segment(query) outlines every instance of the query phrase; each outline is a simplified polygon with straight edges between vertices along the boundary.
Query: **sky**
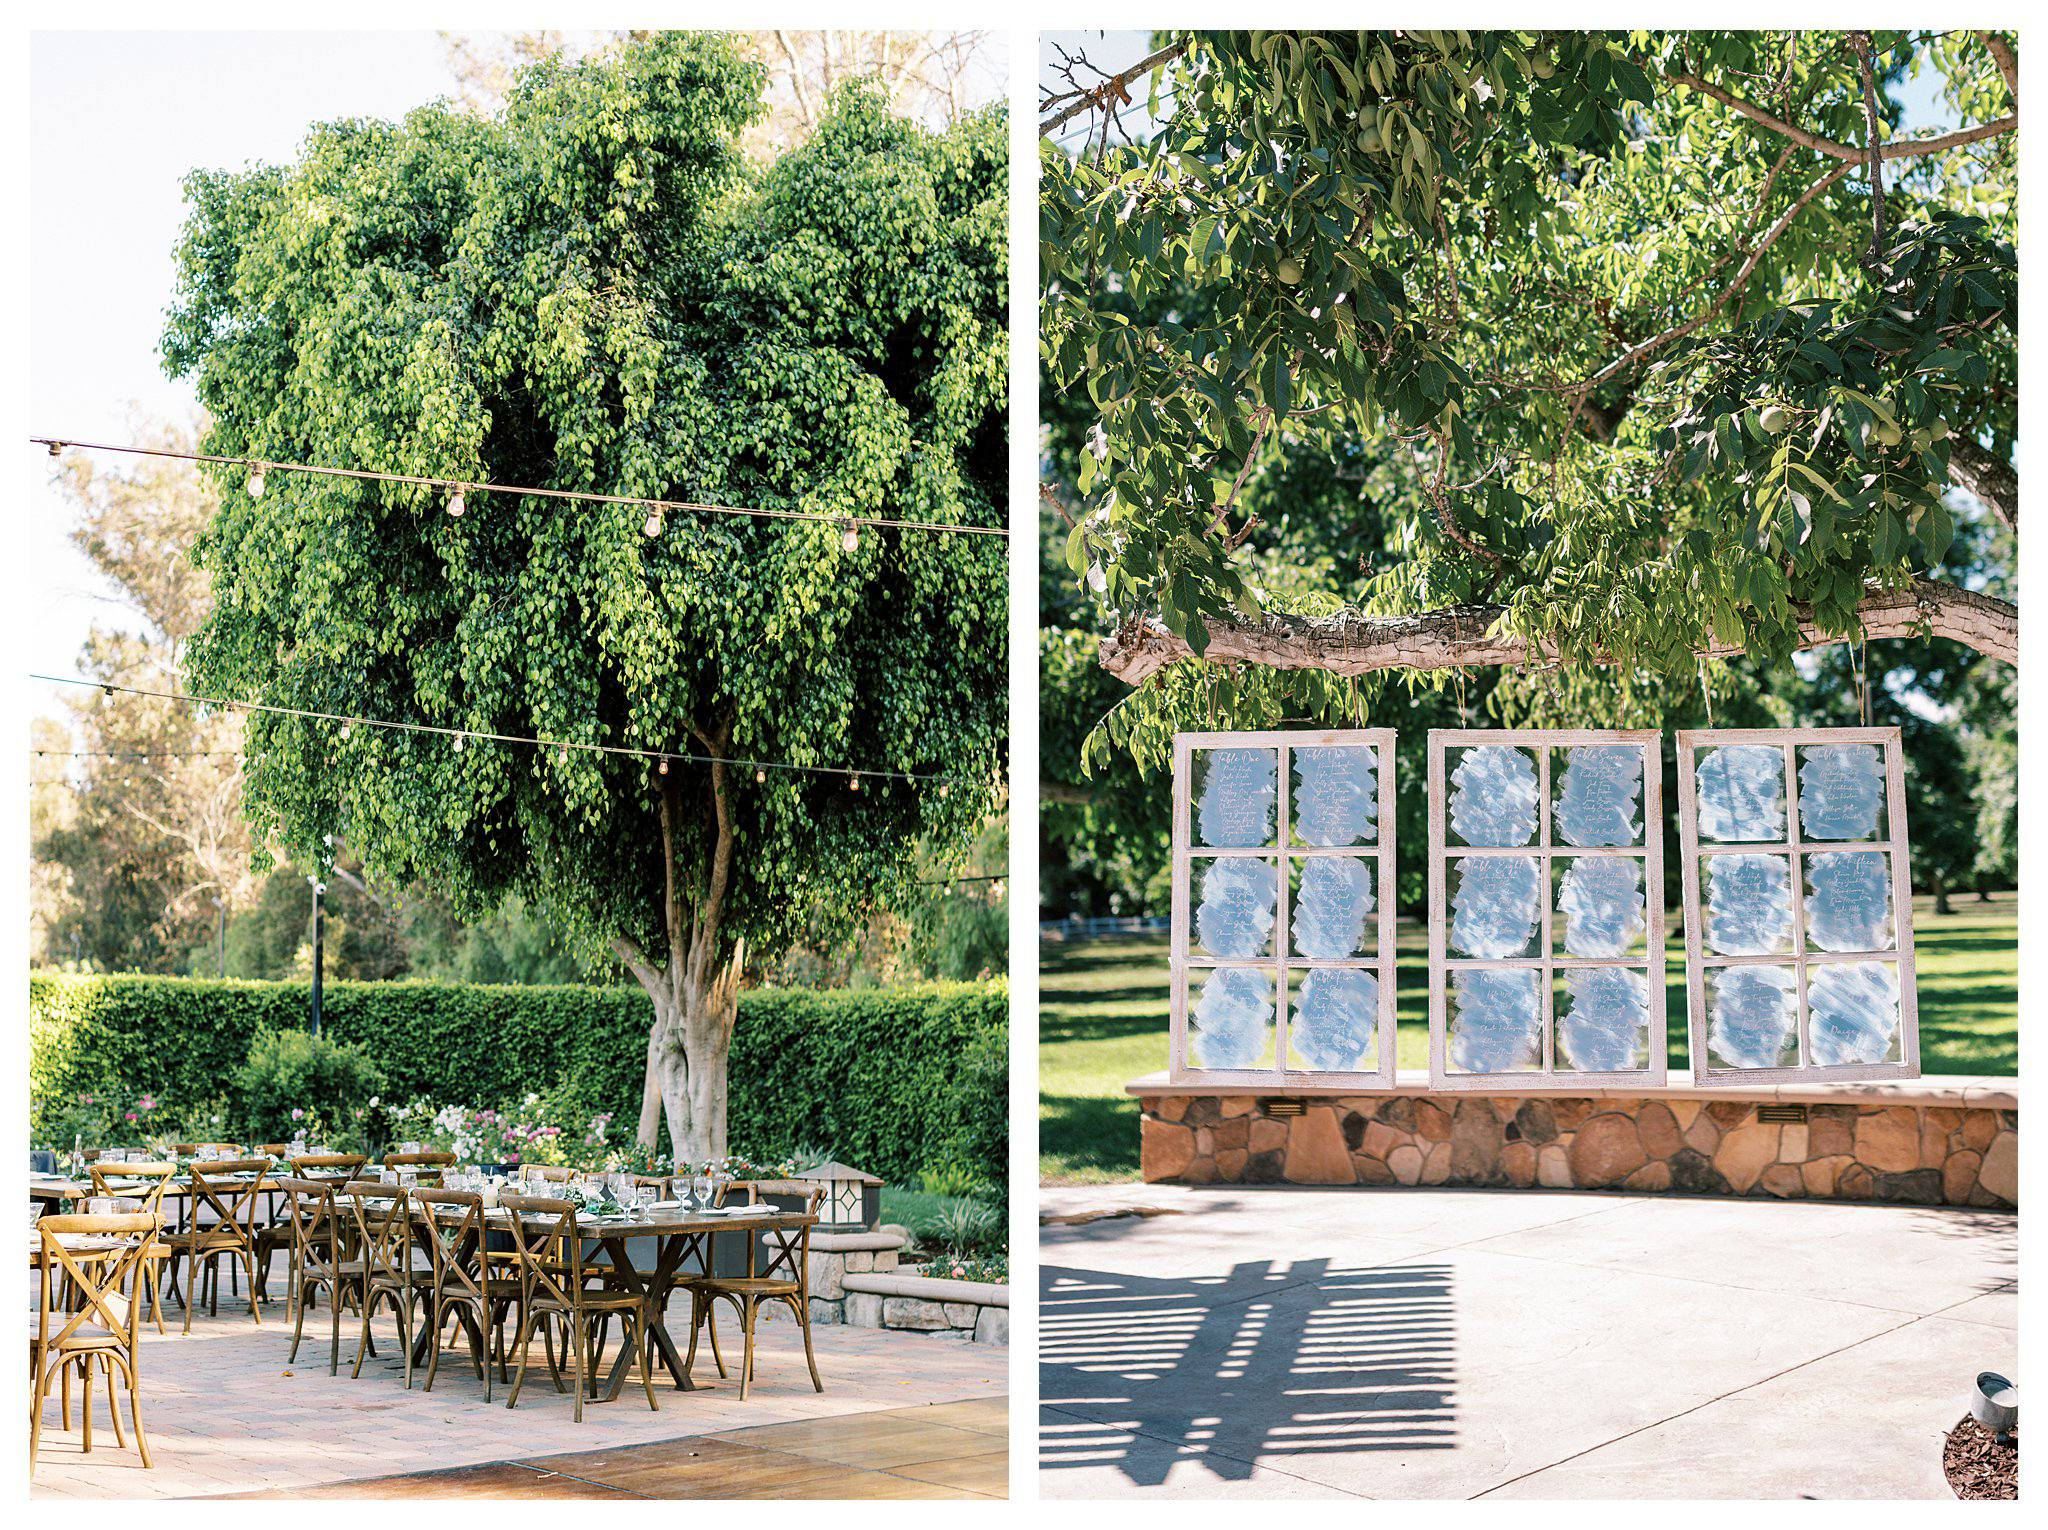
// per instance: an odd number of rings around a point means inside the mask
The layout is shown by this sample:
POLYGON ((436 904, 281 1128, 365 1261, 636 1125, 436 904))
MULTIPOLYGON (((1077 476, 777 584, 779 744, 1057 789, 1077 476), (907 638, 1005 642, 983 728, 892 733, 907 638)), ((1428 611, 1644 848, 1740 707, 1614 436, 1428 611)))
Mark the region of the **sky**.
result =
MULTIPOLYGON (((31 281, 29 434, 118 443, 132 438, 131 415, 184 420, 198 413, 190 387, 164 377, 155 349, 173 293, 173 254, 183 220, 182 178, 194 168, 232 168, 291 160, 311 124, 349 117, 395 117, 457 89, 437 32, 396 33, 40 32, 30 41, 30 269, 31 281)), ((39 447, 25 451, 30 521, 24 668, 36 674, 71 674, 89 625, 129 626, 134 619, 67 537, 73 510, 51 486, 50 462, 39 447)), ((71 688, 39 685, 30 702, 41 714, 63 716, 54 699, 71 688)))

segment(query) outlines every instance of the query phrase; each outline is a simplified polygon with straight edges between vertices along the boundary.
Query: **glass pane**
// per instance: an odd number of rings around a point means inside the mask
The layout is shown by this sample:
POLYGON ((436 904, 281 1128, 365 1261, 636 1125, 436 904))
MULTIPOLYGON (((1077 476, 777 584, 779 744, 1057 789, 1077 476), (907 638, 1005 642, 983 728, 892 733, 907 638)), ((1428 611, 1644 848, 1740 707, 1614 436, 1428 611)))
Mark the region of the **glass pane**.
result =
POLYGON ((1640 954, 1647 941, 1647 912, 1641 859, 1633 856, 1556 856, 1552 863, 1556 879, 1555 908, 1562 917, 1556 932, 1563 954, 1576 957, 1616 957, 1640 954))
POLYGON ((1538 829, 1538 772, 1531 750, 1503 745, 1487 745, 1448 750, 1451 788, 1448 812, 1448 830, 1457 843, 1482 846, 1518 846, 1530 843, 1538 829))
POLYGON ((1377 857, 1315 856, 1290 859, 1292 886, 1292 953, 1304 957, 1334 960, 1377 954, 1378 929, 1371 919, 1376 906, 1377 857))
POLYGON ((1541 1070, 1541 974, 1537 969, 1465 970, 1451 972, 1447 1002, 1447 1062, 1457 1072, 1499 1072, 1541 1070))
POLYGON ((1702 858, 1702 878, 1705 885, 1705 938, 1709 951, 1722 955, 1777 955, 1792 950, 1793 923, 1789 856, 1777 855, 1725 854, 1702 858))
POLYGON ((1223 959, 1247 959, 1273 955, 1273 931, 1277 913, 1277 864, 1269 859, 1242 857, 1195 858, 1191 868, 1191 896, 1199 900, 1195 916, 1195 947, 1197 954, 1223 959))
POLYGON ((1578 846, 1610 846, 1642 844, 1643 826, 1640 807, 1643 785, 1643 749, 1634 745, 1579 746, 1562 751, 1563 768, 1554 782, 1553 822, 1555 840, 1578 846))
POLYGON ((1277 750, 1250 748, 1218 748, 1193 750, 1191 795, 1194 804, 1193 833, 1195 845, 1226 847, 1249 847, 1273 844, 1276 838, 1277 750))
POLYGON ((1451 956, 1492 960, 1540 955, 1540 926, 1543 891, 1542 862, 1532 856, 1465 856, 1449 860, 1447 893, 1452 912, 1448 944, 1451 956))
POLYGON ((1379 980, 1375 971, 1362 968, 1311 968, 1290 978, 1294 992, 1289 1021, 1289 1051, 1291 1068, 1328 1072, 1357 1072, 1375 1069, 1379 1002, 1379 980))
POLYGON ((1781 748, 1770 745, 1733 745, 1700 751, 1696 763, 1695 800, 1699 837, 1706 841, 1780 843, 1787 839, 1784 756, 1781 748))
POLYGON ((1251 967, 1222 967, 1211 970, 1202 982, 1197 1000, 1190 1005, 1189 1050, 1190 1063, 1197 1068, 1224 1069, 1270 1068, 1274 1063, 1274 976, 1270 969, 1251 967))
POLYGON ((1894 943, 1889 855, 1880 851, 1834 851, 1808 855, 1805 859, 1807 942, 1810 947, 1828 951, 1873 951, 1893 949, 1894 943))
POLYGON ((1376 841, 1378 794, 1376 749, 1369 745, 1298 748, 1291 752, 1290 774, 1292 779, 1291 838, 1296 843, 1318 846, 1343 847, 1372 844, 1376 841))
POLYGON ((1741 966, 1708 970, 1705 980, 1706 1000, 1710 1018, 1709 1065, 1724 1068, 1796 1067, 1798 1059, 1796 978, 1791 967, 1741 966))
POLYGON ((1882 750, 1875 744, 1845 743, 1804 746, 1797 751, 1799 759, 1800 820, 1802 838, 1816 841, 1845 841, 1884 838, 1885 771, 1882 750))
POLYGON ((1865 963, 1815 963, 1808 968, 1808 1038, 1812 1064, 1823 1067, 1900 1061, 1901 1044, 1898 979, 1891 963, 1869 962, 1865 963))
POLYGON ((1615 1072, 1644 1069, 1649 1065, 1650 1025, 1653 1017, 1650 982, 1643 970, 1618 966, 1567 969, 1563 972, 1555 1000, 1557 1039, 1554 1066, 1559 1071, 1615 1072))

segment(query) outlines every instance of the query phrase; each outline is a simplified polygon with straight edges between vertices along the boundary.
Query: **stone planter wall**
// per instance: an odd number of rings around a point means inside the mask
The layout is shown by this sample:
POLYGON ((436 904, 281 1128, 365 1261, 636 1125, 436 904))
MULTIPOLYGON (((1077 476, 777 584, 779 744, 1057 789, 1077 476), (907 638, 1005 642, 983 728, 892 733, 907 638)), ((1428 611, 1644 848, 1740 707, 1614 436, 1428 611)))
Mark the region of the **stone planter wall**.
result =
POLYGON ((1431 1095, 1425 1075, 1404 1075, 1396 1091, 1373 1094, 1307 1092, 1282 1096, 1306 1107, 1300 1116, 1268 1116, 1263 1096, 1190 1091, 1155 1075, 1127 1087, 1142 1100, 1141 1172, 1148 1182, 1614 1189, 1633 1192, 1883 1201, 1996 1208, 2017 1207, 2018 1082, 1945 1077, 1905 1081, 1729 1090, 1673 1085, 1659 1091, 1592 1091, 1583 1095, 1431 1095), (1803 1122, 1759 1121, 1759 1106, 1803 1106, 1803 1122))
POLYGON ((844 1324, 918 1332, 982 1342, 1008 1344, 1008 1290, 1005 1286, 928 1278, 899 1270, 899 1254, 910 1240, 906 1229, 886 1224, 874 1233, 812 1233, 810 1260, 810 1314, 813 1324, 844 1324))

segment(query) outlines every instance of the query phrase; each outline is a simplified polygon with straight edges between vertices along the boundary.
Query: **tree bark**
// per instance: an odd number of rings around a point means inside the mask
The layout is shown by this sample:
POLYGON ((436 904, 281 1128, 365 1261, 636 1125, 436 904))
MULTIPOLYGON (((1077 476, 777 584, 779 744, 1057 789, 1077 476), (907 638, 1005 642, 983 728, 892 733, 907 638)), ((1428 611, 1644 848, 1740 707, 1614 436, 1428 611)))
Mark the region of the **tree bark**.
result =
POLYGON ((1977 497, 2017 538, 2017 473, 2010 462, 1987 450, 1973 438, 1958 433, 1950 438, 1950 478, 1977 497))
MULTIPOLYGON (((1397 668, 1429 671, 1553 660, 1556 646, 1493 632, 1505 609, 1498 605, 1470 605, 1402 616, 1372 616, 1349 613, 1327 618, 1270 616, 1259 622, 1208 623, 1207 663, 1243 662, 1283 669, 1316 669, 1347 676, 1397 668)), ((1917 578, 1905 591, 1871 591, 1859 609, 1865 636, 1879 638, 1916 636, 1924 625, 1931 635, 1951 638, 1987 656, 2017 666, 2017 610, 2013 605, 1980 593, 1917 578)), ((1098 655, 1103 668, 1135 686, 1191 651, 1185 641, 1151 620, 1104 640, 1098 655)), ((1847 635, 1822 632, 1805 607, 1795 606, 1801 620, 1801 648, 1815 648, 1852 640, 1847 635)), ((1744 652, 1738 647, 1711 645, 1699 651, 1701 657, 1731 657, 1744 652)))

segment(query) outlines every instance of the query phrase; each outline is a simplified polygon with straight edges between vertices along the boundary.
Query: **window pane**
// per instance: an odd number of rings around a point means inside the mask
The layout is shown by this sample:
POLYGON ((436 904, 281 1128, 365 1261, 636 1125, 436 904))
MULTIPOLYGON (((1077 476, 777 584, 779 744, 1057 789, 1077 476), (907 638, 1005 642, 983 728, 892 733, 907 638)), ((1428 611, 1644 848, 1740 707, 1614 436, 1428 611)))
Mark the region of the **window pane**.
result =
POLYGON ((1292 802, 1290 824, 1292 842, 1314 846, 1345 847, 1373 844, 1377 837, 1378 790, 1376 749, 1369 745, 1296 748, 1291 753, 1292 802))
POLYGON ((1541 954, 1540 926, 1543 892, 1542 861, 1532 856, 1465 856, 1450 862, 1447 891, 1452 911, 1447 949, 1455 957, 1494 960, 1541 954))
POLYGON ((1710 1016, 1709 1065, 1724 1068, 1794 1067, 1798 1062, 1796 975, 1791 967, 1741 966, 1708 970, 1705 977, 1706 999, 1710 1016))
POLYGON ((1448 830, 1455 841, 1476 846, 1518 846, 1530 843, 1538 829, 1538 777, 1533 751, 1506 745, 1482 745, 1448 751, 1450 790, 1448 830))
POLYGON ((1704 937, 1709 950, 1719 955, 1777 955, 1792 950, 1793 919, 1789 855, 1725 854, 1703 858, 1702 877, 1705 887, 1704 937))
POLYGON ((1198 1000, 1192 1005, 1189 1038, 1190 1063, 1198 1068, 1223 1069, 1271 1068, 1274 1060, 1274 979, 1271 970, 1254 967, 1220 967, 1212 970, 1202 983, 1198 1000))
POLYGON ((1558 934, 1563 954, 1576 957, 1618 957, 1639 954, 1647 941, 1647 909, 1641 860, 1632 856, 1557 856, 1552 863, 1557 882, 1555 908, 1562 917, 1558 934))
POLYGON ((1198 845, 1222 847, 1251 847, 1275 844, 1278 759, 1276 750, 1256 748, 1195 749, 1192 764, 1193 842, 1198 845))
POLYGON ((1846 841, 1884 838, 1885 774, 1882 754, 1877 744, 1843 743, 1808 746, 1798 749, 1801 837, 1814 841, 1846 841))
POLYGON ((1783 750, 1772 745, 1731 745, 1700 751, 1695 771, 1695 800, 1699 837, 1706 841, 1777 843, 1787 840, 1785 772, 1783 750))
POLYGON ((1221 959, 1247 959, 1272 955, 1277 908, 1277 863, 1259 857, 1198 858, 1192 863, 1193 896, 1200 901, 1195 916, 1195 949, 1201 954, 1221 959))
POLYGON ((1557 1031, 1555 1066, 1558 1071, 1615 1072, 1648 1068, 1650 1031, 1653 1015, 1651 987, 1643 970, 1617 966, 1565 969, 1555 1002, 1557 1031))
POLYGON ((1553 822, 1556 840, 1576 846, 1610 846, 1637 845, 1643 843, 1643 823, 1640 805, 1643 787, 1643 749, 1633 745, 1578 746, 1561 751, 1564 763, 1554 782, 1553 822))
POLYGON ((1377 859, 1345 856, 1294 857, 1289 864, 1292 881, 1292 954, 1331 961, 1377 954, 1378 925, 1370 919, 1376 907, 1377 859))
POLYGON ((1890 950, 1894 945, 1890 860, 1884 851, 1833 851, 1808 855, 1805 859, 1807 942, 1810 948, 1836 952, 1890 950))
POLYGON ((1891 963, 1865 962, 1861 963, 1815 963, 1808 967, 1809 1047, 1813 1064, 1824 1067, 1899 1061, 1900 1030, 1899 991, 1895 967, 1891 963))
POLYGON ((1541 1069, 1542 999, 1538 969, 1479 970, 1462 969, 1451 973, 1447 1007, 1446 1056, 1453 1072, 1503 1072, 1541 1069))
POLYGON ((1290 1067, 1326 1072, 1365 1071, 1375 1068, 1380 995, 1378 975, 1370 969, 1348 968, 1310 968, 1296 977, 1297 990, 1290 1013, 1289 1034, 1290 1067))

